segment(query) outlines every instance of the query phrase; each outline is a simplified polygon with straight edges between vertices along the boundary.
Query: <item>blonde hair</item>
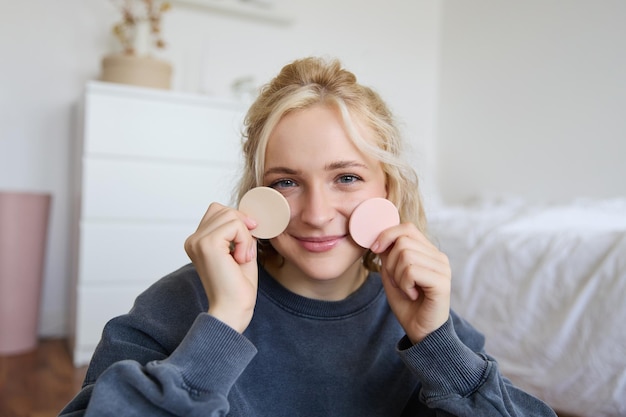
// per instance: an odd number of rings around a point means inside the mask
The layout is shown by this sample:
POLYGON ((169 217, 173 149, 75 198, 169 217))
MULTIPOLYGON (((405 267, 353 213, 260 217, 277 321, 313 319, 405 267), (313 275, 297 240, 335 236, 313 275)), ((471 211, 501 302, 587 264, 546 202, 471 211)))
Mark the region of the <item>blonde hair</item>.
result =
MULTIPOLYGON (((399 208, 401 222, 413 222, 423 233, 426 228, 426 221, 419 191, 417 175, 412 167, 402 158, 404 145, 392 114, 380 96, 370 88, 359 84, 354 74, 344 69, 338 59, 326 60, 315 56, 294 61, 283 67, 279 74, 262 88, 258 97, 249 109, 244 120, 243 144, 244 170, 238 188, 237 202, 251 188, 262 185, 266 147, 272 131, 284 115, 295 110, 304 109, 319 103, 335 107, 340 112, 347 134, 359 150, 381 161, 386 180, 388 198, 399 208), (353 118, 367 126, 374 134, 374 142, 365 140, 358 134, 353 118)), ((379 263, 374 254, 368 251, 363 260, 364 266, 370 270, 379 270, 379 263)), ((259 259, 263 260, 266 253, 274 251, 272 247, 260 241, 259 259)))

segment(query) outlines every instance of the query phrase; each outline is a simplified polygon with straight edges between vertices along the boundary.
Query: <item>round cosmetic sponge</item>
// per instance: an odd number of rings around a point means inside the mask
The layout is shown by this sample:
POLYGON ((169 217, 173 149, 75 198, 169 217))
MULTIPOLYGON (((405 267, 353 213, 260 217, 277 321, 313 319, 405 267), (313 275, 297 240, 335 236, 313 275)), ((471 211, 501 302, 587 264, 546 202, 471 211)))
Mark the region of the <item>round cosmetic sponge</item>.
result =
POLYGON ((279 192, 272 188, 268 187, 257 187, 248 191, 242 198, 239 204, 239 210, 257 222, 257 227, 250 232, 254 237, 262 239, 270 239, 279 235, 286 229, 290 219, 290 208, 288 202, 279 192))
POLYGON ((353 240, 362 247, 366 248, 370 248, 381 232, 388 228, 400 224, 399 212, 392 202, 384 198, 371 198, 360 203, 355 209, 351 215, 349 222, 349 231, 353 240))

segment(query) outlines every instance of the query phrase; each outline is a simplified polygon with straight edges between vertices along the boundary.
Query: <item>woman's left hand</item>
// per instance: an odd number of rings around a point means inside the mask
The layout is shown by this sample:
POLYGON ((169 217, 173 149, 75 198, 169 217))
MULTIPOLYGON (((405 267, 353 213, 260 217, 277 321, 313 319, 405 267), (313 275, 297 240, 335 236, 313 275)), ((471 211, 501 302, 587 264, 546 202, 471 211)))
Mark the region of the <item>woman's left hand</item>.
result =
POLYGON ((448 319, 450 312, 451 270, 447 256, 441 252, 410 222, 389 228, 380 234, 370 250, 379 255, 382 262, 381 273, 384 286, 390 306, 412 343, 417 343, 444 324, 448 319))

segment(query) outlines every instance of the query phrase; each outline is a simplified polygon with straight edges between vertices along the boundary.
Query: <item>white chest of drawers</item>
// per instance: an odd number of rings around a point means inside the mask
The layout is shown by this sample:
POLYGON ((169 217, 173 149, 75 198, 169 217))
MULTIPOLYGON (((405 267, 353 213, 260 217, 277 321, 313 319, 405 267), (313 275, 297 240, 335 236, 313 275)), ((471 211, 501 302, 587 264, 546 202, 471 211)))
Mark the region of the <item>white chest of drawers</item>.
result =
POLYGON ((184 239, 193 232, 211 201, 231 204, 231 194, 239 172, 241 123, 245 112, 243 104, 234 101, 91 81, 87 86, 81 109, 80 143, 76 145, 75 193, 73 222, 73 275, 70 314, 70 343, 76 367, 88 363, 99 340, 105 323, 113 317, 127 312, 138 294, 161 277, 189 261, 183 249, 184 239))

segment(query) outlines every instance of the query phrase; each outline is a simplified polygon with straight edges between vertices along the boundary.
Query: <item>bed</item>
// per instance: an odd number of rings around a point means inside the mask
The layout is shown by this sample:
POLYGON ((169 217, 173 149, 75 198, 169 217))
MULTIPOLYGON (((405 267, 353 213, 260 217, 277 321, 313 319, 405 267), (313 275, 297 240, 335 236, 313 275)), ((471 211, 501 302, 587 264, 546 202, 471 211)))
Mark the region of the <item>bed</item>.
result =
POLYGON ((547 204, 531 204, 515 198, 481 198, 465 205, 432 207, 429 211, 430 234, 435 242, 449 257, 453 273, 452 307, 487 336, 487 351, 497 358, 503 373, 517 385, 541 398, 560 412, 583 417, 626 416, 626 199, 596 200, 577 200, 565 205, 547 204))

